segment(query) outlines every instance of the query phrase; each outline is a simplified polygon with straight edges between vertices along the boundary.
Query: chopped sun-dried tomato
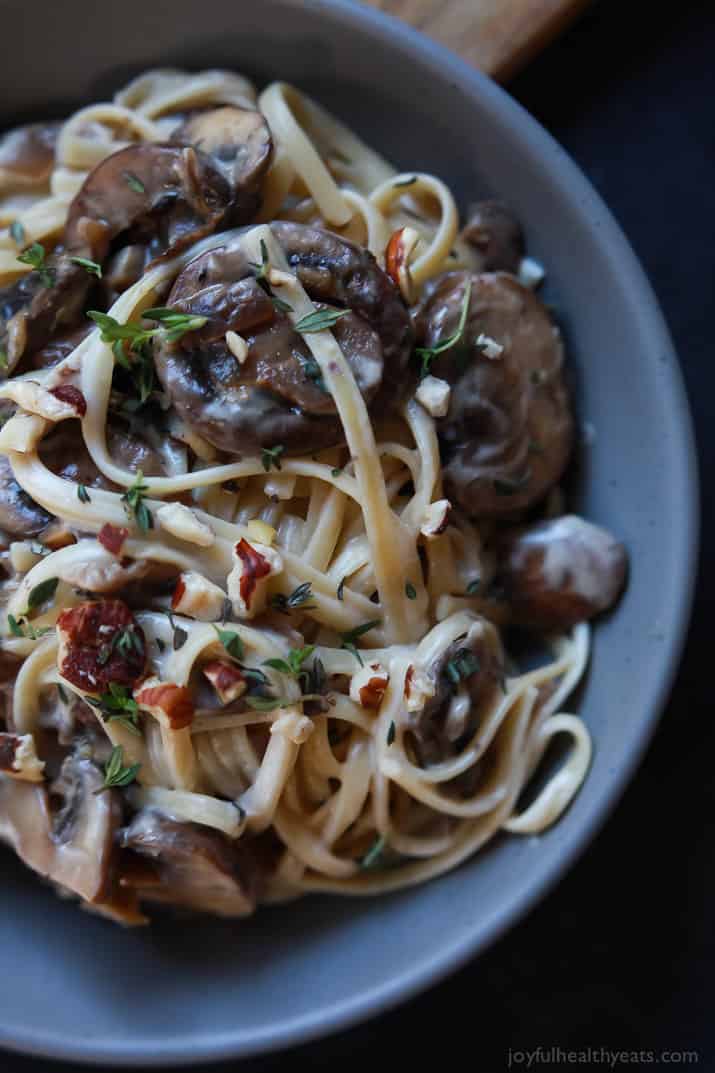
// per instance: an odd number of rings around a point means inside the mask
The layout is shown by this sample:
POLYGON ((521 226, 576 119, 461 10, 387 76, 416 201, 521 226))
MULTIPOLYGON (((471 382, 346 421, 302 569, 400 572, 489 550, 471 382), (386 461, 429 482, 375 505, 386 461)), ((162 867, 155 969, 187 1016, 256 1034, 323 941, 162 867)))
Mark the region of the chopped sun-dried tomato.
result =
POLYGON ((116 556, 118 556, 129 532, 127 528, 114 526, 110 523, 105 523, 98 535, 98 540, 107 551, 116 556))
POLYGON ((376 674, 368 679, 368 680, 359 690, 360 703, 363 707, 372 708, 379 706, 386 691, 387 685, 387 676, 383 672, 376 674))
POLYGON ((62 612, 57 621, 60 639, 58 664, 61 675, 79 688, 89 693, 100 694, 106 691, 111 683, 127 686, 132 686, 143 674, 145 662, 145 650, 144 635, 126 604, 118 599, 85 602, 62 612), (136 640, 129 644, 118 645, 115 638, 124 631, 131 631, 136 640))
POLYGON ((61 401, 66 403, 74 408, 80 417, 84 417, 86 413, 87 407, 86 399, 81 391, 77 388, 71 385, 67 384, 50 389, 50 393, 61 401))
POLYGON ((235 664, 220 660, 215 660, 204 665, 202 671, 213 687, 222 703, 227 704, 243 695, 246 691, 246 681, 244 675, 235 664))
POLYGON ((243 565, 243 570, 240 580, 240 595, 247 609, 250 608, 250 602, 258 580, 270 574, 271 568, 270 563, 252 545, 243 538, 237 544, 235 549, 243 565))
POLYGON ((179 577, 176 583, 172 597, 171 605, 173 610, 176 610, 186 590, 186 586, 182 577, 179 577))
POLYGON ((404 688, 403 692, 405 697, 409 697, 411 690, 412 681, 414 676, 414 666, 410 664, 407 670, 404 683, 404 688))
POLYGON ((405 229, 401 228, 393 232, 388 242, 385 253, 385 270, 398 288, 400 285, 400 269, 403 268, 405 261, 405 250, 403 242, 403 233, 405 229))
POLYGON ((143 687, 134 693, 134 698, 140 706, 165 717, 171 729, 175 730, 182 729, 190 725, 194 716, 194 706, 191 692, 187 687, 169 683, 161 683, 154 686, 143 687))

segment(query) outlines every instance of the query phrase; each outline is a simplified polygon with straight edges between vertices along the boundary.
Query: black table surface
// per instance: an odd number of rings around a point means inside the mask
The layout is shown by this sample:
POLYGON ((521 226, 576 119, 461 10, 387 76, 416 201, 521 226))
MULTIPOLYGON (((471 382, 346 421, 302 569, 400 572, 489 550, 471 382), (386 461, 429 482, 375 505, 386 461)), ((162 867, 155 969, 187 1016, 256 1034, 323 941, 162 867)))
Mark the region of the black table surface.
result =
MULTIPOLYGON (((715 9, 711 2, 699 4, 603 0, 511 84, 510 90, 566 147, 596 186, 624 228, 653 283, 668 320, 683 367, 698 432, 703 490, 703 557, 691 630, 683 664, 668 708, 643 765, 609 822, 556 890, 507 936, 452 978, 408 1004, 360 1027, 283 1054, 209 1067, 252 1073, 272 1073, 286 1063, 333 1071, 346 1062, 383 1063, 398 1044, 400 1064, 423 1066, 455 1058, 472 1073, 510 1069, 525 1069, 530 1055, 531 1069, 670 1068, 675 1064, 715 1070, 715 1021, 712 1002, 713 916, 715 901, 715 714, 709 692, 713 636, 706 619, 715 604, 715 570, 706 553, 715 538, 715 506, 707 484, 715 458, 715 353, 711 317, 715 304, 715 9), (629 1052, 609 1067, 607 1051, 629 1052)), ((61 1073, 71 1067, 42 1060, 0 1053, 1 1073, 61 1073)))

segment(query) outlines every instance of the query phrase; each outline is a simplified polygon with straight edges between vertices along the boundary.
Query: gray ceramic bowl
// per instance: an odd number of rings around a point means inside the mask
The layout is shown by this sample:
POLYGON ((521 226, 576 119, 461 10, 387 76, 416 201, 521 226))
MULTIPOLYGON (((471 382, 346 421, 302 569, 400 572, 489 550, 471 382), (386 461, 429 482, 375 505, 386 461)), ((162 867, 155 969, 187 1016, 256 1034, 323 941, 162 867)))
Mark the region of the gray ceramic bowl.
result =
POLYGON ((0 975, 6 981, 0 1012, 0 1045, 77 1061, 156 1064, 243 1055, 306 1040, 383 1010, 433 983, 482 949, 529 908, 562 875, 617 801, 651 734, 677 665, 689 609, 696 538, 696 494, 690 420, 670 340, 650 287, 620 230, 587 181, 549 136, 504 93, 450 54, 394 21, 347 2, 273 0, 239 4, 228 0, 173 0, 170 6, 130 0, 117 4, 66 1, 29 16, 26 3, 3 3, 1 61, 5 120, 41 115, 104 96, 145 65, 232 65, 263 80, 277 77, 295 82, 345 118, 398 165, 437 171, 465 201, 477 193, 497 192, 513 203, 526 225, 531 249, 549 268, 549 290, 562 311, 577 374, 580 411, 597 432, 587 452, 579 507, 626 539, 634 565, 629 589, 616 614, 598 627, 590 676, 579 706, 596 740, 593 767, 582 791, 562 821, 540 839, 507 838, 448 876, 410 892, 370 901, 314 899, 262 912, 244 925, 198 920, 126 933, 59 900, 7 854, 3 856, 0 975))

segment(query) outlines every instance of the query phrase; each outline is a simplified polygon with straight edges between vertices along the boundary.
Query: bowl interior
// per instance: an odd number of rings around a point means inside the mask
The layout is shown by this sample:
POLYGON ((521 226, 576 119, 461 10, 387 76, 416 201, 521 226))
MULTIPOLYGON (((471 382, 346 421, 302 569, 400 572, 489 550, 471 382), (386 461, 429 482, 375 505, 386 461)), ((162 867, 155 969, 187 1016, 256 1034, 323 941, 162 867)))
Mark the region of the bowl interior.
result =
POLYGON ((173 0, 170 19, 160 6, 131 0, 113 6, 75 0, 62 6, 62 19, 27 18, 26 7, 12 1, 4 6, 4 89, 0 123, 52 114, 105 97, 146 65, 230 66, 264 81, 277 78, 295 82, 325 104, 402 168, 434 171, 452 185, 464 206, 478 194, 498 194, 513 204, 526 226, 530 250, 548 269, 547 299, 557 303, 570 346, 580 413, 595 433, 582 448, 577 506, 589 517, 612 528, 628 545, 633 566, 629 589, 615 616, 597 626, 591 671, 578 706, 593 733, 596 753, 588 780, 565 818, 541 838, 505 838, 455 872, 416 890, 371 901, 316 898, 262 912, 244 924, 190 919, 127 933, 58 899, 10 856, 3 853, 3 913, 0 917, 0 965, 14 986, 6 988, 0 1014, 0 1044, 86 1061, 183 1061, 249 1053, 333 1029, 414 992, 483 946, 552 883, 601 821, 640 755, 672 676, 687 617, 695 540, 695 498, 689 418, 670 341, 648 285, 615 223, 584 178, 551 139, 503 93, 445 52, 386 19, 351 4, 265 0, 255 5, 203 0, 199 11, 189 0, 173 0))

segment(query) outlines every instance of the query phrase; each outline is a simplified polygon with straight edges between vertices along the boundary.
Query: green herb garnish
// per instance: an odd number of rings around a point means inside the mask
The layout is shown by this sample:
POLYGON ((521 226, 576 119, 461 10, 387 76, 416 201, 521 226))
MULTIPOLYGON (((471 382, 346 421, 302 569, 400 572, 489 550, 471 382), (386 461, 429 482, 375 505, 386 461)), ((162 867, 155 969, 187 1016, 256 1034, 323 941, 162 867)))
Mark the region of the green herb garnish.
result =
POLYGON ((9 233, 13 240, 18 246, 22 246, 25 241, 25 237, 26 237, 24 228, 20 221, 16 219, 12 223, 9 228, 9 233))
POLYGON ((417 593, 415 588, 413 584, 408 580, 405 585, 405 593, 408 599, 412 600, 416 599, 417 593))
POLYGON ((100 264, 94 261, 85 258, 73 256, 70 261, 84 268, 90 274, 94 275, 101 280, 102 277, 102 268, 100 264))
POLYGON ((340 467, 335 467, 331 469, 331 476, 335 478, 341 476, 344 470, 340 467))
POLYGON ((8 613, 8 625, 12 636, 37 640, 54 630, 52 626, 36 628, 22 618, 18 620, 12 615, 8 613))
POLYGON ((299 585, 289 596, 279 593, 273 595, 270 600, 270 604, 274 609, 284 613, 288 613, 292 610, 302 608, 305 610, 313 609, 315 605, 309 603, 313 595, 311 589, 311 582, 306 582, 299 585))
POLYGON ((336 596, 339 601, 344 601, 344 587, 347 576, 344 576, 341 580, 337 588, 336 596))
POLYGON ((83 503, 87 503, 91 502, 91 498, 84 484, 79 483, 77 487, 77 495, 79 500, 83 503))
POLYGON ((123 749, 121 745, 113 746, 110 758, 105 766, 103 789, 108 789, 112 787, 124 787, 134 782, 141 765, 137 763, 124 767, 123 762, 123 749))
POLYGON ((384 849, 386 845, 386 840, 385 836, 379 836, 361 860, 360 867, 364 870, 370 870, 376 868, 381 860, 384 849))
POLYGON ((467 649, 459 649, 452 660, 448 661, 445 667, 445 673, 454 687, 459 686, 460 682, 467 679, 480 670, 480 662, 473 652, 467 649))
POLYGON ((414 175, 409 178, 393 182, 393 188, 401 188, 410 186, 417 182, 418 178, 417 175, 414 175))
POLYGON ((123 174, 125 180, 130 189, 137 193, 145 193, 145 185, 139 180, 137 176, 130 172, 125 171, 123 174))
POLYGON ((453 348, 462 340, 468 316, 472 287, 472 283, 470 279, 466 286, 459 321, 456 330, 444 340, 432 347, 422 348, 416 348, 415 352, 421 361, 421 377, 423 378, 429 374, 432 361, 439 355, 453 348))
POLYGON ((137 736, 141 736, 139 721, 140 714, 138 705, 127 687, 110 681, 107 691, 94 700, 87 698, 94 706, 99 708, 106 722, 118 722, 133 734, 137 736))
POLYGON ((244 656, 244 649, 241 637, 236 632, 222 629, 214 625, 219 641, 230 656, 239 661, 243 660, 244 656))
POLYGON ((372 620, 358 626, 351 630, 340 634, 341 640, 341 647, 351 652, 363 667, 364 664, 356 645, 357 640, 372 629, 381 624, 381 620, 372 620))
POLYGON ((261 460, 264 471, 269 472, 272 466, 279 471, 282 469, 280 459, 285 450, 284 445, 278 445, 271 448, 263 448, 261 452, 261 460))
POLYGON ((54 281, 54 275, 52 270, 46 266, 46 252, 44 247, 41 243, 35 242, 25 249, 22 253, 17 255, 17 260, 22 263, 29 265, 38 272, 41 281, 44 286, 49 287, 53 285, 54 281))
POLYGON ((471 581, 467 586, 466 590, 466 594, 470 596, 476 595, 480 588, 481 584, 481 578, 476 578, 471 581))
POLYGON ((41 582, 30 591, 27 604, 28 610, 34 609, 40 606, 54 597, 60 578, 54 577, 48 578, 41 582))
POLYGON ((133 517, 137 525, 142 532, 146 532, 154 528, 153 517, 144 500, 148 487, 144 482, 142 470, 138 470, 135 481, 127 490, 121 498, 130 519, 133 517))
POLYGON ((181 313, 166 307, 157 307, 145 310, 142 314, 143 318, 159 322, 164 330, 168 342, 175 342, 188 332, 197 330, 205 326, 208 320, 206 316, 193 315, 181 313))
POLYGON ((395 740, 396 736, 396 726, 394 721, 391 721, 388 730, 387 739, 387 744, 388 746, 392 745, 395 740))
POLYGON ((303 663, 311 656, 315 649, 314 645, 310 645, 300 648, 291 648, 286 659, 274 658, 263 661, 264 664, 284 674, 297 678, 303 673, 303 663))
POLYGON ((346 309, 324 309, 314 311, 301 318, 294 326, 297 331, 305 334, 318 332, 332 327, 338 320, 347 315, 350 311, 346 309))

